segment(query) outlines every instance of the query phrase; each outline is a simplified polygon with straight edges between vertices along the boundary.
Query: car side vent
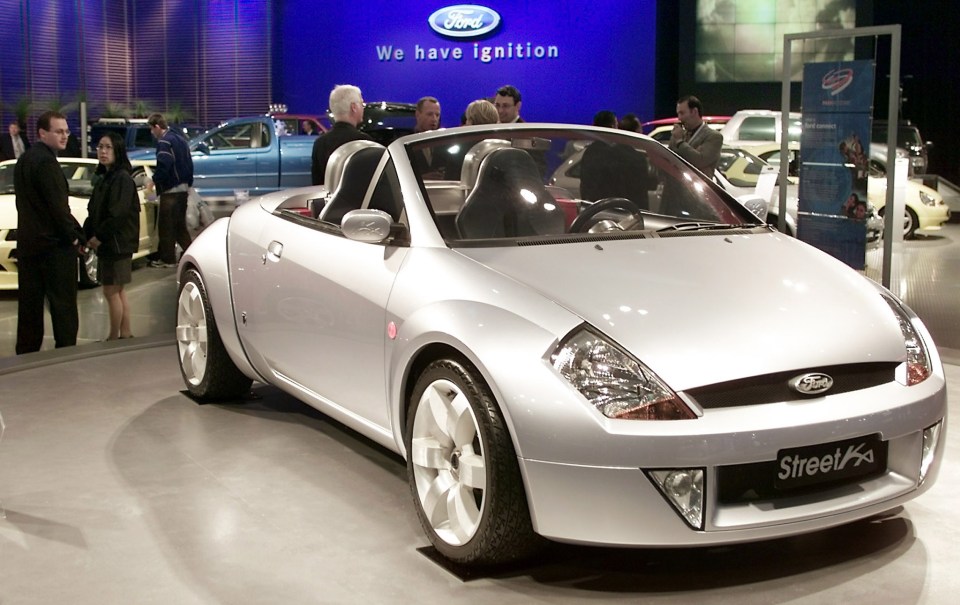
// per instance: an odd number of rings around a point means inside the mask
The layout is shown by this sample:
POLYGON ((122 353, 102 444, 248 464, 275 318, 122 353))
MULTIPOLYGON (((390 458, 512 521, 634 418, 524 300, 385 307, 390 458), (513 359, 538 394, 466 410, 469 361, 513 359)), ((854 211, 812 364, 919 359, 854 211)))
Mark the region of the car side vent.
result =
POLYGON ((801 369, 748 378, 691 389, 683 392, 693 397, 704 409, 757 405, 776 402, 804 400, 811 398, 799 393, 788 386, 789 380, 805 373, 814 372, 828 374, 833 380, 833 385, 824 395, 831 395, 854 391, 894 382, 897 362, 879 362, 866 364, 851 364, 821 368, 801 369))

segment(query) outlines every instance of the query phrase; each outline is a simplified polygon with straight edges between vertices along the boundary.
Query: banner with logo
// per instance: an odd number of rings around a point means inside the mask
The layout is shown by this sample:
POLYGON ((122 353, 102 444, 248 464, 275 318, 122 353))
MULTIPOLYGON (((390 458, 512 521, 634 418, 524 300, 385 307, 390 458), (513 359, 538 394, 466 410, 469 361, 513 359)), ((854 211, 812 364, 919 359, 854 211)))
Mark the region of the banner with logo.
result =
POLYGON ((875 64, 867 60, 805 64, 804 69, 802 99, 803 117, 802 121, 798 227, 798 238, 829 253, 857 269, 865 268, 866 224, 868 216, 868 197, 869 151, 875 64))
POLYGON ((274 88, 285 95, 273 101, 284 103, 292 113, 325 113, 330 90, 337 84, 359 85, 366 101, 416 102, 421 96, 436 96, 442 105, 441 126, 459 126, 462 113, 471 101, 493 96, 499 87, 513 84, 522 94, 520 117, 527 121, 590 123, 595 112, 606 109, 618 114, 635 112, 642 121, 664 116, 652 116, 655 72, 656 3, 597 0, 587 5, 572 3, 498 1, 482 4, 356 0, 346 10, 311 0, 288 0, 278 4, 276 52, 281 56, 272 64, 281 66, 274 75, 274 88))

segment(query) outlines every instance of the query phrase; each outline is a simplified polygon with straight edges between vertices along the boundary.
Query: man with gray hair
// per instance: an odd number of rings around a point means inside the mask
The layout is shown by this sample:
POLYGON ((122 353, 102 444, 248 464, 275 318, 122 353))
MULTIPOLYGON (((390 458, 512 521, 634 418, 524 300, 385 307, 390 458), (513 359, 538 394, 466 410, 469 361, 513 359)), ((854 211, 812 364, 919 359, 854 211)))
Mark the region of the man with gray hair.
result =
POLYGON ((373 140, 370 136, 356 129, 363 119, 363 101, 360 88, 350 85, 337 85, 331 92, 329 100, 329 110, 333 117, 334 123, 331 129, 316 140, 313 146, 311 167, 312 181, 313 185, 320 185, 324 184, 326 165, 332 153, 340 146, 350 141, 357 140, 373 140))

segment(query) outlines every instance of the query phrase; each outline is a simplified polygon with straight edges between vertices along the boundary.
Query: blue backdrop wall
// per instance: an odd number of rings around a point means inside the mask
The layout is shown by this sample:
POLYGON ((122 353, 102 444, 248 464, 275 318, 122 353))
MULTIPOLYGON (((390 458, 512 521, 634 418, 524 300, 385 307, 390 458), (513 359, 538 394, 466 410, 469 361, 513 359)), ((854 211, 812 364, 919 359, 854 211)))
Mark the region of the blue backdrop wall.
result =
POLYGON ((326 110, 329 92, 334 85, 348 83, 361 87, 366 101, 382 100, 412 102, 425 95, 436 96, 442 104, 442 126, 455 126, 469 101, 493 95, 498 87, 510 83, 522 91, 522 116, 529 121, 590 122, 595 112, 607 108, 620 115, 633 111, 643 119, 653 118, 656 14, 656 0, 541 1, 493 0, 481 4, 501 16, 498 28, 478 39, 458 39, 438 34, 428 25, 429 17, 437 10, 457 4, 443 1, 411 2, 360 0, 335 6, 312 0, 278 0, 279 13, 274 48, 273 100, 286 103, 291 111, 317 113, 326 110))

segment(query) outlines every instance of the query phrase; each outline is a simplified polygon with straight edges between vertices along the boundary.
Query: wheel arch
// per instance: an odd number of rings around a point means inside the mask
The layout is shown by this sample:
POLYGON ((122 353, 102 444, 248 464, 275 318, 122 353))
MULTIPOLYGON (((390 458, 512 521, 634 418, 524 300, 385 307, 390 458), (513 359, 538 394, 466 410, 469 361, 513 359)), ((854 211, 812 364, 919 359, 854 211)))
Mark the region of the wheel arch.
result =
POLYGON ((232 361, 241 372, 253 380, 264 381, 249 362, 239 338, 232 300, 232 289, 229 277, 229 267, 227 252, 228 220, 220 220, 206 228, 183 255, 177 271, 178 293, 188 271, 193 270, 198 274, 208 297, 218 332, 225 348, 232 361))

